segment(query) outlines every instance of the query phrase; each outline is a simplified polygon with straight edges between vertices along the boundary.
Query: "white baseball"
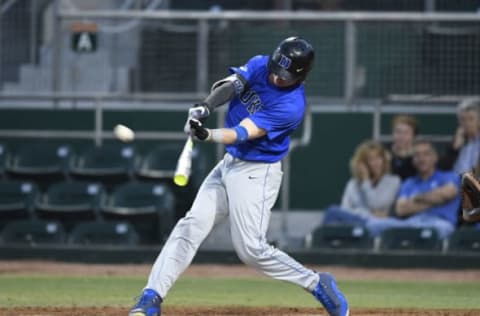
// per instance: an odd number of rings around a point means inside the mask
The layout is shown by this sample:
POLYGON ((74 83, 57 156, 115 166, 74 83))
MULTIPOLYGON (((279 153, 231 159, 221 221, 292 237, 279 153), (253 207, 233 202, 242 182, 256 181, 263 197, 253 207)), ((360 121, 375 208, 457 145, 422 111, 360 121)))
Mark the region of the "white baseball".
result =
POLYGON ((120 140, 124 142, 128 142, 133 141, 133 140, 135 136, 134 132, 131 129, 124 125, 120 124, 119 124, 115 126, 113 131, 115 136, 120 140))

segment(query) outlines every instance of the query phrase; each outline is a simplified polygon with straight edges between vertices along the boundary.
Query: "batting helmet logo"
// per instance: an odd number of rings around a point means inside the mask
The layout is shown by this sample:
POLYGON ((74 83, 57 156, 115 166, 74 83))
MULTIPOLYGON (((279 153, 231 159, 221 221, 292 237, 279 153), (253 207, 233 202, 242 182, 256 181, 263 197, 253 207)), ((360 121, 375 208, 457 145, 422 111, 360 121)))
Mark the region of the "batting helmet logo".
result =
POLYGON ((286 56, 282 54, 278 63, 282 68, 287 69, 290 67, 292 61, 291 60, 291 59, 286 56))
POLYGON ((306 40, 296 37, 290 37, 281 42, 279 46, 277 47, 269 58, 268 67, 269 72, 275 74, 285 80, 294 80, 301 81, 305 80, 307 73, 312 69, 314 58, 314 51, 312 46, 306 40))

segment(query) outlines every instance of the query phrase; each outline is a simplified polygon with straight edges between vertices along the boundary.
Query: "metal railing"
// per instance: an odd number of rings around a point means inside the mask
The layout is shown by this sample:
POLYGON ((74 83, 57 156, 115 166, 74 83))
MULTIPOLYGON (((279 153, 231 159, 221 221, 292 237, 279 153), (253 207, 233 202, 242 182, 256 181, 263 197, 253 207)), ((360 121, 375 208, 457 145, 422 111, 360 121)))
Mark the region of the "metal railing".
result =
MULTIPOLYGON (((104 139, 114 139, 115 137, 112 131, 105 131, 103 125, 103 114, 106 109, 104 103, 110 101, 117 101, 130 102, 135 101, 164 102, 181 100, 175 95, 162 95, 161 97, 148 94, 134 94, 128 95, 106 94, 70 94, 66 93, 50 94, 0 94, 0 101, 7 100, 13 100, 17 101, 21 100, 40 101, 51 101, 59 107, 58 103, 63 100, 73 104, 82 101, 90 101, 94 106, 88 107, 94 110, 94 129, 91 131, 67 130, 0 130, 0 137, 15 138, 54 138, 77 139, 92 139, 98 147, 101 145, 104 139)), ((187 138, 183 132, 158 132, 136 131, 135 138, 142 140, 182 140, 187 138)), ((161 111, 178 112, 187 112, 188 106, 184 97, 181 99, 184 103, 169 106, 168 104, 155 104, 154 106, 142 109, 152 109, 161 111)), ((131 107, 120 107, 117 105, 112 109, 131 111, 131 107)), ((190 95, 191 100, 198 100, 196 95, 190 95)), ((69 108, 73 107, 75 105, 70 105, 69 108)))

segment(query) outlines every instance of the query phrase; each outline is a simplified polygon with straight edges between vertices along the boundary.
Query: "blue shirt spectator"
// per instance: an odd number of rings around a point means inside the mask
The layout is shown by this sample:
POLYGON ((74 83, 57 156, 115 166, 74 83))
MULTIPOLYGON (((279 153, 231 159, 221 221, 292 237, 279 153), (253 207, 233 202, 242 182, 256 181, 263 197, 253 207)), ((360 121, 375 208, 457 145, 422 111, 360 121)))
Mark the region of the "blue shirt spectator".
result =
MULTIPOLYGON (((460 190, 460 178, 455 172, 444 172, 436 170, 433 175, 426 179, 422 179, 419 175, 406 179, 402 184, 398 195, 398 199, 413 199, 420 194, 428 193, 444 186, 450 184, 460 190)), ((457 195, 456 197, 442 204, 432 206, 422 211, 425 214, 434 215, 447 220, 456 226, 457 222, 457 212, 460 202, 460 195, 457 195)))
POLYGON ((406 180, 401 186, 396 205, 396 213, 400 218, 370 218, 366 224, 367 228, 374 237, 379 235, 388 228, 401 227, 424 228, 434 228, 438 233, 441 239, 447 238, 454 230, 456 226, 458 210, 460 206, 460 179, 458 175, 452 172, 441 172, 436 169, 436 164, 438 157, 435 149, 432 143, 424 140, 419 140, 415 142, 414 149, 413 161, 417 171, 417 175, 406 180))

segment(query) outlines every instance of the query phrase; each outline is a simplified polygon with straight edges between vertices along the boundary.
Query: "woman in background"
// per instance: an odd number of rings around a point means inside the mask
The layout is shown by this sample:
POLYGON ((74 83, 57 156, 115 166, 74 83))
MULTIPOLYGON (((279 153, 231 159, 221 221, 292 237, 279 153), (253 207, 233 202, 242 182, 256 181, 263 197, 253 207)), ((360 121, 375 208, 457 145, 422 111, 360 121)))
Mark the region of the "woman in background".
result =
POLYGON ((344 191, 341 204, 340 206, 332 206, 327 209, 323 223, 326 224, 364 224, 367 219, 371 217, 388 217, 399 189, 401 181, 399 177, 390 173, 390 156, 387 150, 379 143, 371 141, 365 141, 358 146, 351 160, 350 165, 352 177, 348 182, 344 191))

